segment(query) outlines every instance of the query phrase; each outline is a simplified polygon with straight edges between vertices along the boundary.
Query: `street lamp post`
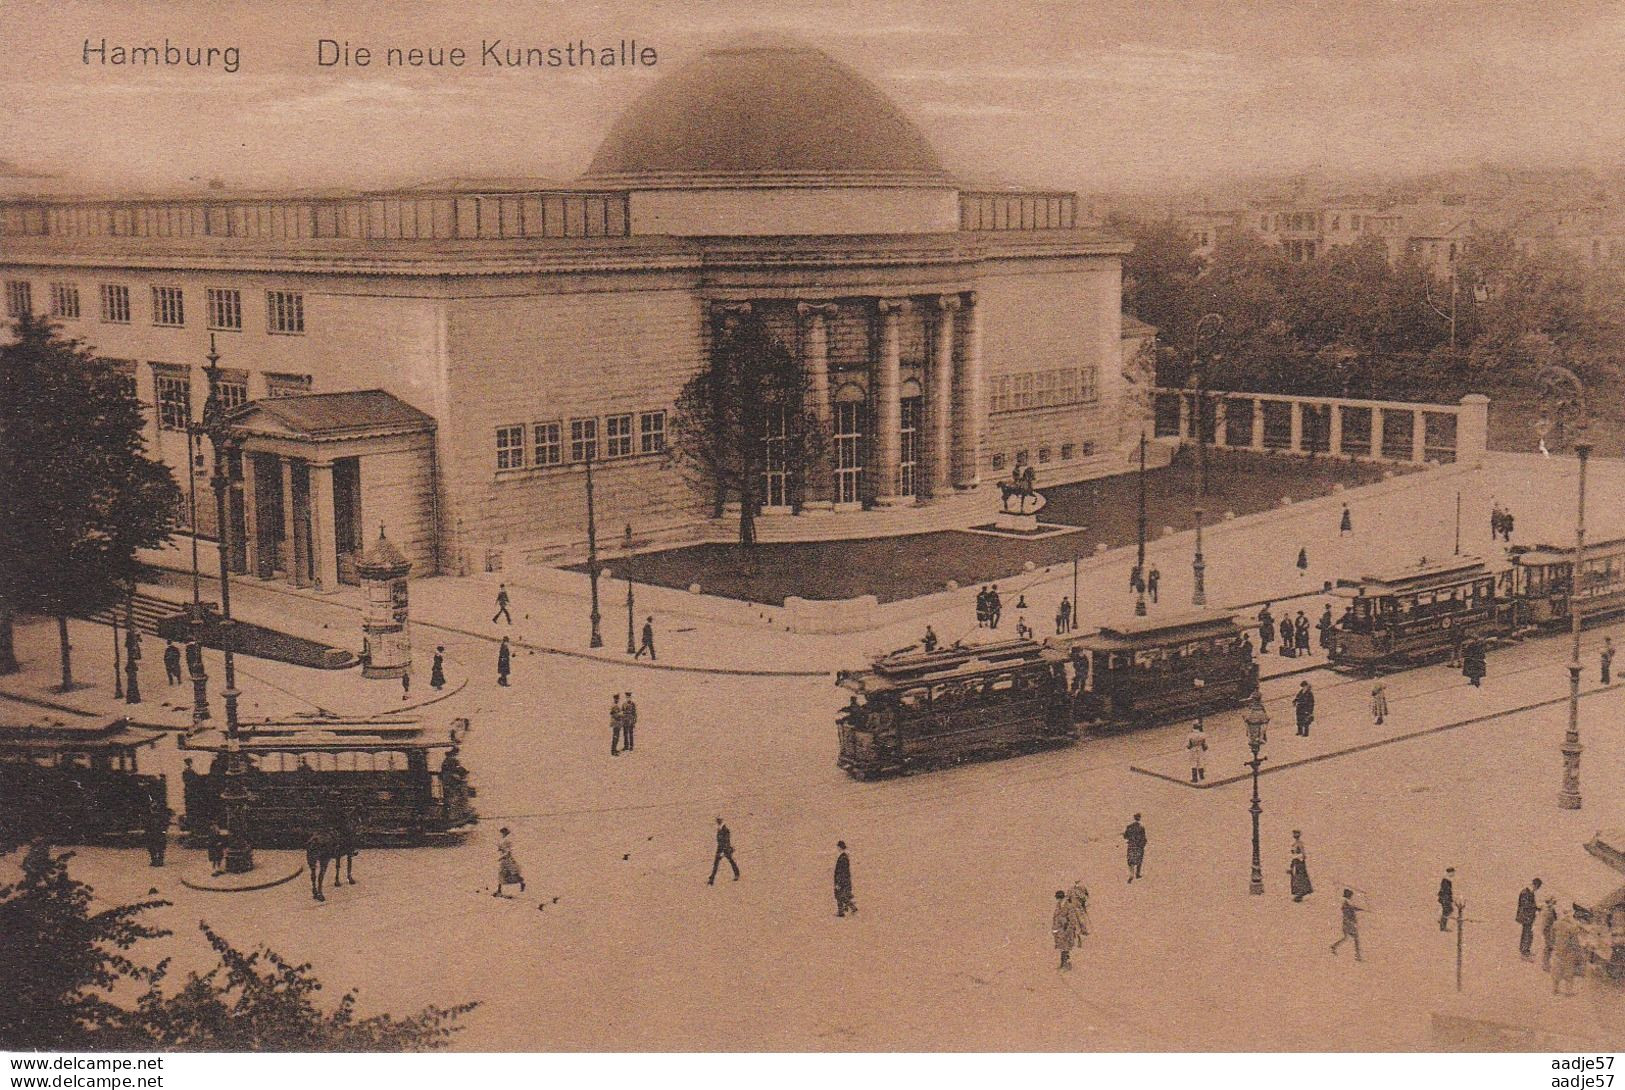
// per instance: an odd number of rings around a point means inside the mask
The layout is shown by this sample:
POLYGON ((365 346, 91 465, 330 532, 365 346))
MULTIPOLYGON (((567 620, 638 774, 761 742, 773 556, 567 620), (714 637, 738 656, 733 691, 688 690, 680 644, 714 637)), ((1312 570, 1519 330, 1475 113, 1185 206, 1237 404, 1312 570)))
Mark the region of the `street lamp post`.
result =
POLYGON ((1256 688, 1243 714, 1247 729, 1247 740, 1253 758, 1247 763, 1252 772, 1252 795, 1250 809, 1252 829, 1252 855, 1249 891, 1250 895, 1262 895, 1264 891, 1261 861, 1260 816, 1262 811, 1259 792, 1259 771, 1264 759, 1260 754, 1261 749, 1268 739, 1266 730, 1270 717, 1264 707, 1260 693, 1256 688))
POLYGON ((636 656, 636 644, 634 632, 635 622, 635 605, 633 580, 629 572, 626 576, 627 592, 626 600, 627 620, 627 637, 626 646, 627 654, 636 656))
POLYGON ((132 579, 126 589, 125 603, 125 696, 127 703, 138 704, 142 702, 139 680, 139 667, 141 638, 135 624, 134 607, 135 584, 132 579))
MULTIPOLYGON (((1146 616, 1145 579, 1147 522, 1146 505, 1146 462, 1147 440, 1145 432, 1142 430, 1139 447, 1137 535, 1136 586, 1137 595, 1134 613, 1138 616, 1146 616)), ((1078 607, 1075 601, 1074 610, 1078 607)))
POLYGON ((586 493, 588 524, 588 570, 591 592, 590 629, 589 647, 602 648, 601 618, 598 583, 600 572, 597 550, 593 466, 596 443, 596 436, 587 447, 586 472, 586 493))
POLYGON ((193 689, 193 729, 211 718, 207 692, 207 677, 204 665, 202 640, 203 618, 198 540, 196 482, 198 465, 201 460, 201 425, 188 420, 188 473, 193 597, 186 652, 186 660, 193 689))
POLYGON ((1193 401, 1194 436, 1197 447, 1198 477, 1198 496, 1205 496, 1207 492, 1207 462, 1206 419, 1207 385, 1200 355, 1201 343, 1204 327, 1210 322, 1223 325, 1224 316, 1217 313, 1207 313, 1198 320, 1192 339, 1191 371, 1189 384, 1192 391, 1193 401))
POLYGON ((1202 534, 1204 510, 1198 506, 1194 509, 1195 521, 1195 548, 1193 562, 1193 605, 1199 607, 1206 605, 1205 586, 1205 562, 1203 553, 1202 534))
POLYGON ((252 797, 246 786, 246 756, 242 753, 238 712, 239 693, 235 685, 234 636, 230 602, 231 527, 227 515, 227 497, 231 476, 231 458, 239 446, 222 401, 218 355, 213 334, 206 370, 209 391, 204 412, 204 428, 213 449, 213 470, 210 481, 216 503, 221 613, 219 630, 224 659, 224 686, 222 694, 226 724, 226 781, 221 793, 226 819, 225 870, 234 875, 254 870, 252 847, 247 837, 247 805, 252 797))
POLYGON ((1579 810, 1582 806, 1579 778, 1580 759, 1583 750, 1579 732, 1579 700, 1581 670, 1582 587, 1585 535, 1586 477, 1588 460, 1592 446, 1584 437, 1588 422, 1583 382, 1570 369, 1556 365, 1545 365, 1538 373, 1536 379, 1544 414, 1536 426, 1543 446, 1550 435, 1560 440, 1567 431, 1575 435, 1574 448, 1578 462, 1578 477, 1575 549, 1569 588, 1571 643, 1568 724, 1560 750, 1563 761, 1562 784, 1558 802, 1561 809, 1579 810))

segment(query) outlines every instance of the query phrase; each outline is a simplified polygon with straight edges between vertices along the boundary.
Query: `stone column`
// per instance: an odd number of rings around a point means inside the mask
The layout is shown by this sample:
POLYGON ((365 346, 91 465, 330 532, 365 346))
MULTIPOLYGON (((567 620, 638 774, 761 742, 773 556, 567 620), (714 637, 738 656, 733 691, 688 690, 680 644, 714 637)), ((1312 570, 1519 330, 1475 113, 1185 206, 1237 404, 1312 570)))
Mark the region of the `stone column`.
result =
POLYGON ((309 498, 313 556, 314 587, 329 594, 339 589, 337 564, 333 467, 331 462, 309 463, 309 498))
POLYGON ((1264 439, 1264 427, 1265 417, 1263 400, 1255 397, 1252 401, 1252 425, 1250 433, 1250 448, 1255 451, 1261 451, 1265 450, 1264 439))
POLYGON ((963 489, 975 488, 979 482, 982 430, 985 425, 983 364, 980 314, 977 293, 973 291, 963 294, 964 316, 964 337, 955 378, 954 400, 956 463, 954 472, 956 487, 963 489))
POLYGON ((929 493, 933 497, 943 497, 951 490, 953 482, 953 423, 954 407, 953 390, 954 326, 961 301, 957 295, 945 295, 938 298, 939 317, 937 321, 931 374, 927 386, 927 417, 930 453, 929 493))
POLYGON ((1340 403, 1333 402, 1328 405, 1329 418, 1328 444, 1329 448, 1328 453, 1334 456, 1341 456, 1342 436, 1342 415, 1343 409, 1340 403))
POLYGON ((1296 454, 1303 454, 1303 428, 1302 403, 1296 399, 1289 401, 1290 413, 1289 452, 1296 454))
POLYGON ((1374 405, 1371 411, 1371 444, 1370 457, 1375 460, 1381 460, 1384 456, 1383 446, 1384 442, 1384 412, 1380 405, 1374 405))
POLYGON ((900 360, 899 316, 910 306, 906 300, 879 299, 876 306, 881 320, 880 343, 875 357, 872 383, 874 411, 875 497, 881 505, 900 505, 912 502, 912 497, 899 496, 901 451, 900 360))
MULTIPOLYGON (((833 415, 828 366, 828 320, 838 312, 834 303, 802 303, 797 306, 798 314, 805 320, 802 343, 802 364, 807 383, 808 408, 825 432, 826 444, 830 441, 830 427, 833 415)), ((833 508, 832 450, 826 445, 826 450, 805 468, 806 479, 802 506, 803 510, 829 510, 833 508)))
POLYGON ((1177 428, 1177 435, 1179 439, 1183 440, 1192 434, 1190 425, 1191 415, 1190 402, 1193 396, 1182 391, 1177 394, 1178 417, 1177 428))
POLYGON ((243 476, 242 485, 244 513, 244 553, 248 575, 258 576, 260 567, 255 455, 245 451, 241 453, 243 476))
POLYGON ((1412 463, 1421 464, 1426 461, 1426 425, 1425 414, 1423 410, 1413 410, 1412 437, 1412 463))
POLYGON ((1482 465, 1486 454, 1489 399, 1481 394, 1471 393, 1461 397, 1456 430, 1456 464, 1472 466, 1482 465))
POLYGON ((282 482, 284 535, 286 546, 286 554, 282 559, 290 581, 295 586, 305 586, 303 574, 303 544, 298 529, 295 511, 293 477, 293 460, 284 456, 279 458, 282 482))
POLYGON ((1228 398, 1222 395, 1213 398, 1214 412, 1213 431, 1214 429, 1213 443, 1214 447, 1228 447, 1227 435, 1228 398))

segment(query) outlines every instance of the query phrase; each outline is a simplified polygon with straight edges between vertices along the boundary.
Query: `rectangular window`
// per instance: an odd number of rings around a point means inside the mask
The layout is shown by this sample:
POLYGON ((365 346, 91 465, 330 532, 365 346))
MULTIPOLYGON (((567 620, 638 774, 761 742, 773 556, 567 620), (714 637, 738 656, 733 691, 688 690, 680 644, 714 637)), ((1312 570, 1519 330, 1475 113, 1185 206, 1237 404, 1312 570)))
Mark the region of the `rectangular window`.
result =
POLYGON ((605 418, 606 457, 612 458, 629 456, 633 453, 632 414, 616 414, 605 418))
POLYGON ((525 430, 522 425, 513 425, 496 428, 496 453, 498 470, 505 470, 522 468, 524 464, 524 438, 525 430))
POLYGON ((191 421, 190 379, 187 369, 166 365, 153 364, 155 384, 155 397, 159 425, 162 430, 186 431, 191 421))
POLYGON ((654 454, 663 453, 666 448, 666 414, 664 410, 640 413, 640 454, 654 454))
POLYGON ((177 327, 184 325, 184 309, 182 288, 177 287, 152 287, 153 308, 153 325, 177 327))
POLYGON ((1074 443, 1064 443, 1061 448, 1060 456, 1062 461, 1069 461, 1073 459, 1076 447, 1074 443))
POLYGON ((597 458, 597 418, 575 419, 570 421, 570 462, 577 463, 597 458))
POLYGON ((248 402, 248 373, 244 371, 223 371, 218 384, 221 410, 229 410, 248 402))
POLYGON ((59 282, 50 284, 50 315, 54 318, 76 319, 80 318, 80 296, 77 284, 66 282, 59 282))
POLYGON ((9 280, 5 282, 6 312, 8 318, 20 318, 32 312, 31 285, 29 281, 15 281, 9 280))
POLYGON ((283 291, 267 291, 267 304, 268 332, 275 334, 303 334, 305 330, 302 293, 283 291))
POLYGON ((277 373, 266 373, 267 398, 295 396, 309 393, 312 386, 312 378, 308 375, 277 373))
POLYGON ((1078 375, 1078 400, 1085 402, 1092 402, 1098 400, 1098 368, 1092 366, 1079 370, 1078 375))
POLYGON ((206 305, 209 330, 242 331, 242 320, 241 293, 236 289, 227 289, 207 288, 206 293, 206 305))
POLYGON ((557 422, 536 423, 533 427, 534 453, 533 464, 537 466, 548 466, 562 464, 562 454, 561 425, 557 422))
POLYGON ((129 288, 125 285, 103 284, 100 286, 101 302, 101 321, 111 323, 129 323, 131 319, 130 298, 129 288))

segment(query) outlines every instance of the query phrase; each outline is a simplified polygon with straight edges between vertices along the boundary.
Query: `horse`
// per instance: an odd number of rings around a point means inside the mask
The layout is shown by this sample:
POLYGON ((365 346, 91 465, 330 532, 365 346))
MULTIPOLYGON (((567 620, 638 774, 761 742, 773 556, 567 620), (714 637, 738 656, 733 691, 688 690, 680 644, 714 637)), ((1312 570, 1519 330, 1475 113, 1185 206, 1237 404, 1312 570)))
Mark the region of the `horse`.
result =
POLYGON ((1001 497, 1001 506, 1007 513, 1012 496, 1019 498, 1018 513, 1026 514, 1027 501, 1037 495, 1035 487, 1035 471, 1029 465, 1012 471, 1011 481, 998 481, 1001 497))
POLYGON ((340 884, 341 867, 350 885, 356 884, 353 874, 353 861, 357 852, 353 822, 347 817, 337 817, 329 824, 313 832, 306 842, 306 859, 311 879, 313 898, 318 901, 326 901, 323 891, 329 862, 333 868, 333 886, 336 890, 340 884))

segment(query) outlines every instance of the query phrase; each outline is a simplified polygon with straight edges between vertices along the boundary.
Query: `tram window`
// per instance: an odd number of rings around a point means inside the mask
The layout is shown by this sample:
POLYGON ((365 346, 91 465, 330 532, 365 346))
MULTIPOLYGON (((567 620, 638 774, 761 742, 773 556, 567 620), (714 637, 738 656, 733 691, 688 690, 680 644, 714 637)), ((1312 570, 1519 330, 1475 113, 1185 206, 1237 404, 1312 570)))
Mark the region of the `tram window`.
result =
POLYGON ((1015 686, 1015 679, 1010 675, 1002 675, 991 680, 986 686, 986 692, 1007 692, 1013 690, 1015 686))

